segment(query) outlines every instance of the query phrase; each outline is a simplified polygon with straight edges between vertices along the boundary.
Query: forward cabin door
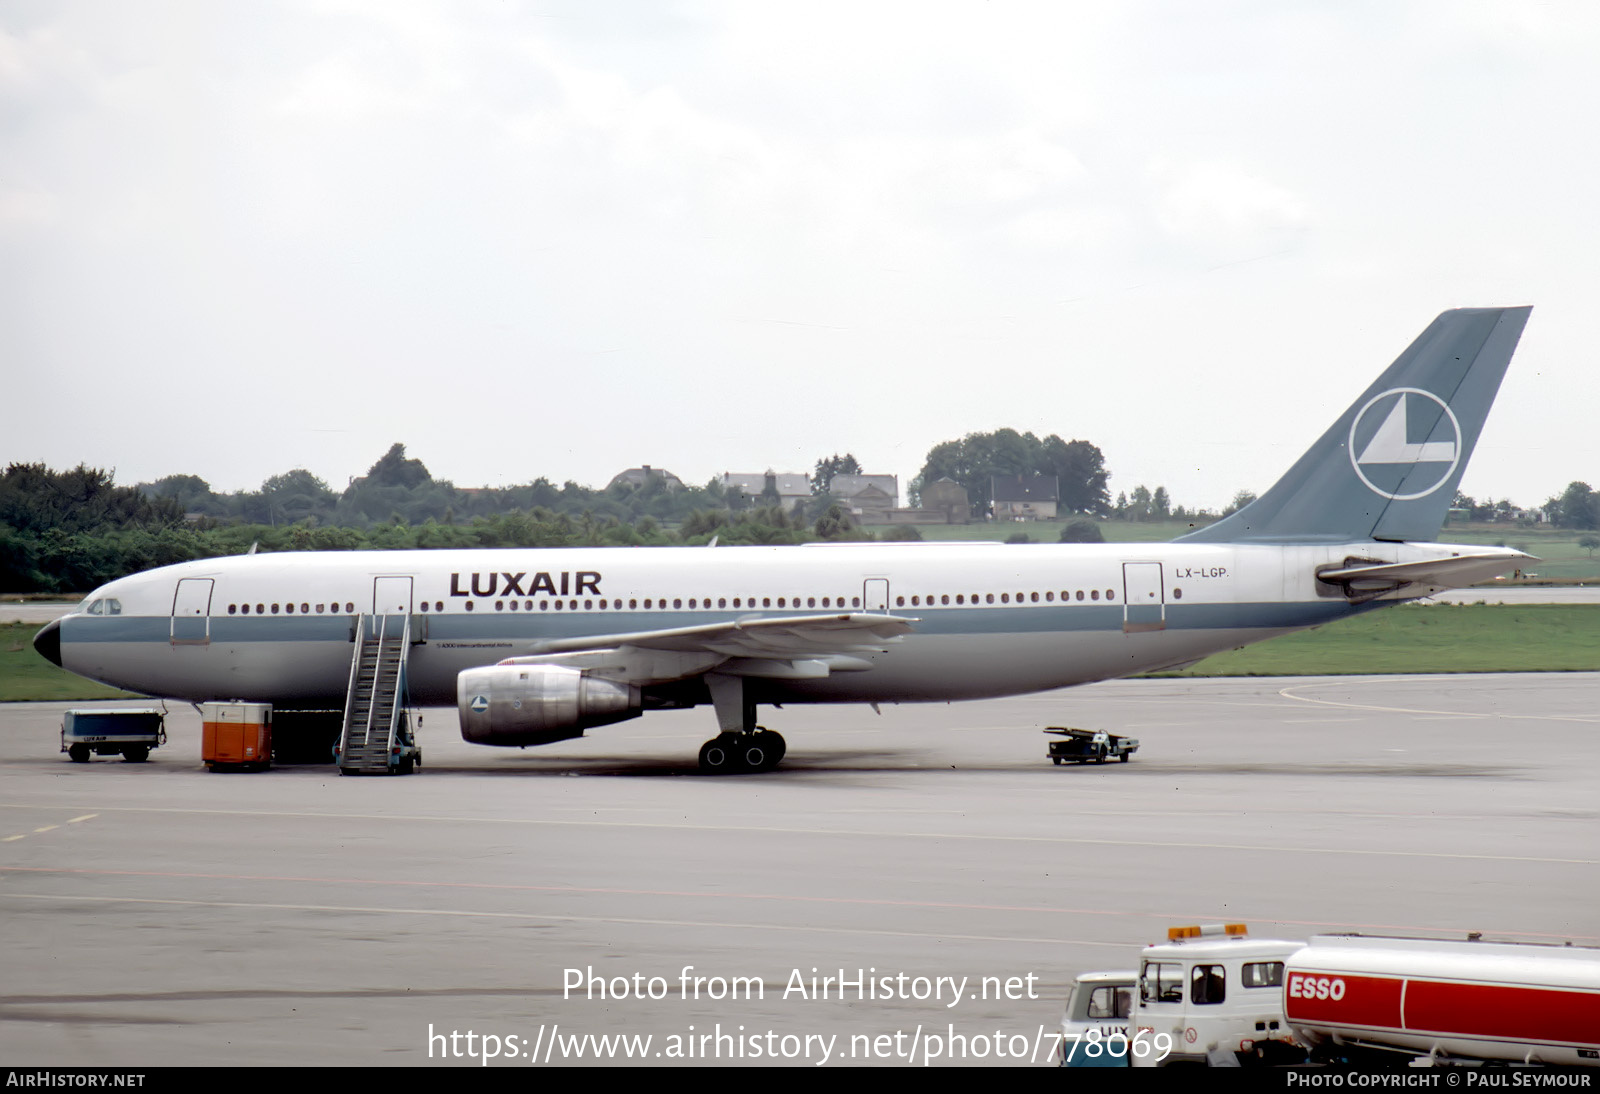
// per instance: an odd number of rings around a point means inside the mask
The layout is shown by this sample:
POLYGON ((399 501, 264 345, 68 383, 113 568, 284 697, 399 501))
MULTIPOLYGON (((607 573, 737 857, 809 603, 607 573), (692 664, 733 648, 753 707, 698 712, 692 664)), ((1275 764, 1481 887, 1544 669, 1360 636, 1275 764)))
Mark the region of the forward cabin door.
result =
POLYGON ((1158 562, 1124 563, 1124 633, 1165 629, 1164 602, 1164 586, 1162 564, 1158 562))
POLYGON ((181 579, 177 584, 174 597, 170 629, 170 640, 172 644, 209 645, 209 624, 210 606, 214 584, 213 579, 181 579))
MULTIPOLYGON (((410 617, 413 610, 413 576, 379 576, 374 579, 372 615, 369 620, 369 634, 397 636, 403 632, 404 618, 385 625, 380 621, 386 616, 410 617)), ((423 637, 420 630, 413 632, 413 641, 423 637)))
POLYGON ((412 613, 413 576, 381 576, 374 579, 372 615, 396 614, 408 615, 412 613))

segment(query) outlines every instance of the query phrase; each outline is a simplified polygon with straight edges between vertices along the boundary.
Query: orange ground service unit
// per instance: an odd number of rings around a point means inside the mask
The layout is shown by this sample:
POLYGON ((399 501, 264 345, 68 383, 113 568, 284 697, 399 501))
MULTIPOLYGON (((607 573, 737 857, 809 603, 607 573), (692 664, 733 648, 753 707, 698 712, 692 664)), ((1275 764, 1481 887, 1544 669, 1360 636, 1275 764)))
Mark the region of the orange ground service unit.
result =
POLYGON ((241 703, 201 703, 203 724, 202 759, 212 771, 235 769, 264 770, 271 765, 271 734, 272 708, 270 704, 241 703))

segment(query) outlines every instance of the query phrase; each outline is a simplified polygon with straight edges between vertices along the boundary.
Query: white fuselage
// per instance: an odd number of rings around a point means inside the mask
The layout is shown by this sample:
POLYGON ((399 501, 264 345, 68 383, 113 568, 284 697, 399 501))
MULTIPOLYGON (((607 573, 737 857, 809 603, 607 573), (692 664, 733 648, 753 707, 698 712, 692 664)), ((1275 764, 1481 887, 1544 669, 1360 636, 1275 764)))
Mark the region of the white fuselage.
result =
MULTIPOLYGON (((877 544, 782 547, 517 549, 265 554, 182 563, 121 579, 99 589, 60 624, 62 666, 76 673, 145 694, 189 700, 246 699, 289 707, 342 706, 357 614, 409 612, 416 638, 409 669, 412 702, 421 705, 451 705, 460 671, 535 652, 550 639, 649 631, 731 620, 848 612, 889 614, 914 620, 912 632, 872 658, 871 668, 813 679, 762 681, 762 702, 937 701, 1027 693, 1191 662, 1211 653, 1334 620, 1390 600, 1355 604, 1318 586, 1313 570, 1354 558, 1394 562, 1443 557, 1465 548, 1366 542, 1310 545, 1108 544, 1103 545, 877 544)), ((1433 590, 1411 587, 1407 599, 1433 590)))

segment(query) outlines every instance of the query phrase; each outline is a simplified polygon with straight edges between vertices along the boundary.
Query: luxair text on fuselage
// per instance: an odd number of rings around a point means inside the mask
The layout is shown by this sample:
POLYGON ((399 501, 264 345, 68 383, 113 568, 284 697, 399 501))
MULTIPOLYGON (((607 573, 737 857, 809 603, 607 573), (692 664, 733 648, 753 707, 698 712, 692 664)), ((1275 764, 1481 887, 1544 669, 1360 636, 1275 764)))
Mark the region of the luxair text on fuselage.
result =
POLYGON ((560 572, 538 572, 531 575, 527 572, 492 571, 485 573, 475 572, 465 575, 458 572, 451 574, 450 595, 454 597, 491 597, 498 594, 511 597, 540 595, 565 596, 602 595, 599 585, 603 574, 594 571, 560 572))

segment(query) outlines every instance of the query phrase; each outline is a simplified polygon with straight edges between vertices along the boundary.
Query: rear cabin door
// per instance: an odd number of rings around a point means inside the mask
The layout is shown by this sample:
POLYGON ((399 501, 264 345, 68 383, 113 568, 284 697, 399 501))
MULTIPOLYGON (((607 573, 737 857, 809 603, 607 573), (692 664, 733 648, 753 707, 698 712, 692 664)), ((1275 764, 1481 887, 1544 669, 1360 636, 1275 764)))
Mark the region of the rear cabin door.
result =
POLYGON ((209 615, 214 583, 213 579, 181 579, 177 584, 174 597, 170 629, 170 640, 172 644, 209 645, 209 615))
POLYGON ((1164 602, 1164 588, 1162 564, 1158 562, 1124 562, 1124 633, 1165 629, 1164 602))

